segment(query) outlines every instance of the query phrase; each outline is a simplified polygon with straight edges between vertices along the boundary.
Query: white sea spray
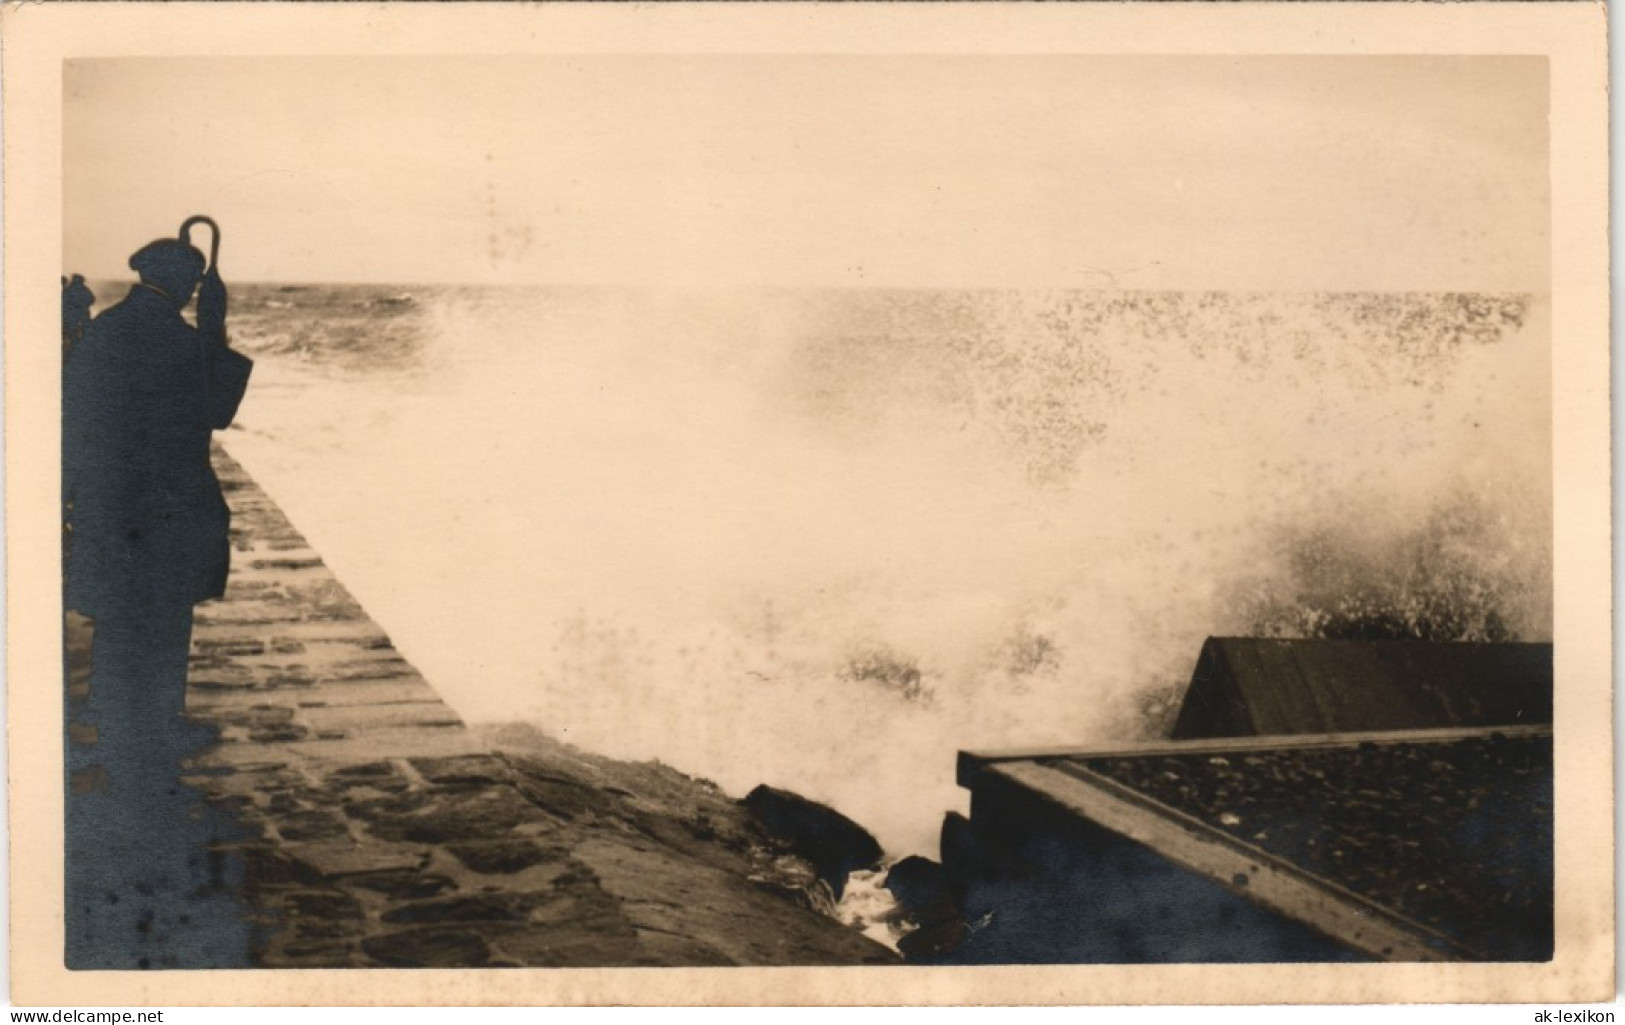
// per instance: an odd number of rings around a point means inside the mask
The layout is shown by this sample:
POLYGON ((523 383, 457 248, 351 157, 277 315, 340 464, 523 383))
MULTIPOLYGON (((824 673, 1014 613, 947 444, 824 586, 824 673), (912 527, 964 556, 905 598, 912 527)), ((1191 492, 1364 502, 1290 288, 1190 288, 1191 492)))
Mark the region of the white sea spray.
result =
POLYGON ((1549 639, 1551 530, 1549 344, 1543 300, 1524 296, 828 291, 655 292, 629 289, 316 289, 247 297, 235 330, 261 363, 230 446, 451 704, 470 720, 528 719, 561 738, 614 757, 655 757, 739 793, 766 781, 830 804, 873 829, 892 853, 933 853, 942 811, 963 805, 952 778, 956 750, 1114 740, 1154 729, 1209 634, 1383 631, 1475 639, 1549 639))

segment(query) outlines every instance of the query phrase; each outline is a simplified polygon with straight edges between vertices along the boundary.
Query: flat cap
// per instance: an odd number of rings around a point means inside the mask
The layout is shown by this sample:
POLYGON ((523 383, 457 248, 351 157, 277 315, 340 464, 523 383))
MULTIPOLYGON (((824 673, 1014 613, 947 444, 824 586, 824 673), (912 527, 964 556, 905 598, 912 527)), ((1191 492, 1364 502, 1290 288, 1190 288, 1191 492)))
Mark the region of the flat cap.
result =
POLYGON ((141 248, 130 257, 129 266, 144 278, 150 275, 162 276, 179 272, 201 274, 207 263, 202 253, 194 247, 173 238, 165 238, 152 241, 141 248))

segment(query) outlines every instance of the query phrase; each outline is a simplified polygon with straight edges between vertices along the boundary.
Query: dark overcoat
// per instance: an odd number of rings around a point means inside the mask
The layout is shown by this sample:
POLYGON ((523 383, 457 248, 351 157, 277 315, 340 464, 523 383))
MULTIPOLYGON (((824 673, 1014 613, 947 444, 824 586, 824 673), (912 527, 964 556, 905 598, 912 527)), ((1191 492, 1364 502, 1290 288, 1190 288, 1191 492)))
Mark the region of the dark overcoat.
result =
POLYGON ((210 432, 229 426, 246 387, 251 361, 188 324, 170 297, 138 284, 124 300, 94 319, 65 361, 63 391, 66 606, 90 616, 140 615, 143 609, 186 606, 222 595, 229 566, 229 514, 210 461, 210 432))

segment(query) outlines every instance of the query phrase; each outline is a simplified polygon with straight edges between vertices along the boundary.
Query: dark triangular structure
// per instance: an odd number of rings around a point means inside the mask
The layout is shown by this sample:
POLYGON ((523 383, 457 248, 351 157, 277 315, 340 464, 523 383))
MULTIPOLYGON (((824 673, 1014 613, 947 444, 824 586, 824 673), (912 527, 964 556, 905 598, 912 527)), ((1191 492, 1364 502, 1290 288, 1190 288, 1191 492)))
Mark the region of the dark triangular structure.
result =
POLYGON ((1209 638, 1205 643, 1171 736, 1176 739, 1336 733, 1438 728, 1549 725, 1552 720, 1552 645, 1527 643, 1439 643, 1415 641, 1291 640, 1252 638, 1209 638))

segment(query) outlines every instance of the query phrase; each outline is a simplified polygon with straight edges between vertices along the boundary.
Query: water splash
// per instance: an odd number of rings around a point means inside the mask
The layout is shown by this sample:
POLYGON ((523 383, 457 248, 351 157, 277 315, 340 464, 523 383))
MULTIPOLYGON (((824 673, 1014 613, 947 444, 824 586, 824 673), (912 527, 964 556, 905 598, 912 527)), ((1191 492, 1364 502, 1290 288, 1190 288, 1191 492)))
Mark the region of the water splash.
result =
POLYGON ((564 739, 611 756, 660 759, 741 793, 762 782, 794 788, 872 827, 892 853, 931 852, 942 810, 963 805, 952 774, 957 749, 1080 743, 1141 735, 1160 721, 1208 634, 1376 631, 1539 639, 1550 634, 1550 408, 1545 303, 1529 296, 834 291, 656 292, 622 289, 424 289, 410 309, 344 306, 344 289, 318 290, 317 324, 337 305, 349 310, 291 360, 273 308, 254 326, 267 354, 231 446, 449 702, 471 720, 528 719, 564 739), (378 316, 386 358, 372 370, 348 322, 378 316))

